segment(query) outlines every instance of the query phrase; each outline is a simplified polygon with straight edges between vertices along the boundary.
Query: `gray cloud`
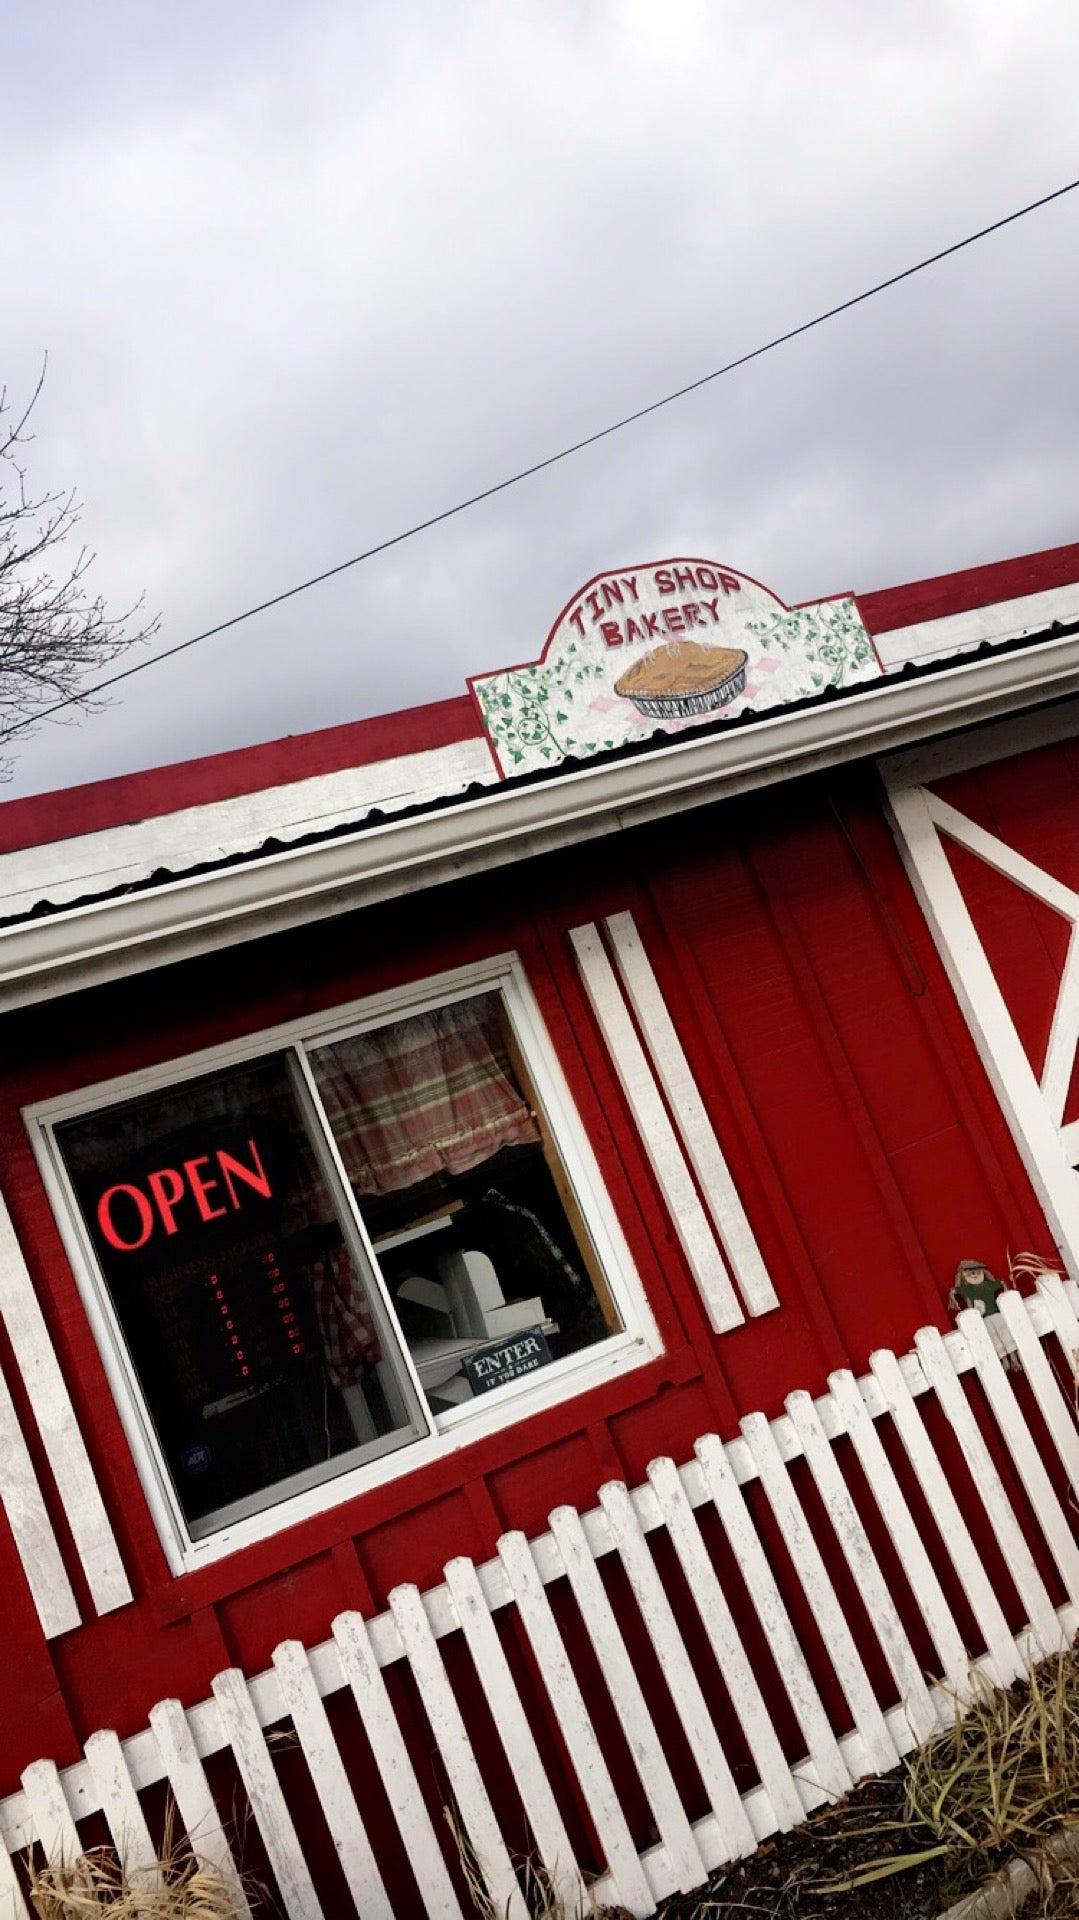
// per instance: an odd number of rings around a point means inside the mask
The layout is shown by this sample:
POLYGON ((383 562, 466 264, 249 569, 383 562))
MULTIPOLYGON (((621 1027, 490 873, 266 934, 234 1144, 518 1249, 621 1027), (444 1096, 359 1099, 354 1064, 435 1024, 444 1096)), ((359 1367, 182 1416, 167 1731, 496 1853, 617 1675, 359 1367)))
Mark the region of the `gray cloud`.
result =
MULTIPOLYGON (((398 530, 1056 184, 1070 173, 1079 13, 1050 0, 1015 9, 986 0, 891 6, 650 0, 377 5, 192 4, 177 10, 102 0, 94 7, 37 8, 7 28, 0 140, 6 191, 3 375, 25 391, 46 345, 52 359, 33 458, 36 478, 79 484, 100 587, 120 602, 145 586, 170 642, 398 530)), ((1079 195, 440 529, 129 684, 108 712, 25 742, 10 793, 45 789, 460 692, 465 674, 530 655, 578 581, 602 567, 694 548, 743 567, 790 599, 911 578, 1075 538, 1079 195)))

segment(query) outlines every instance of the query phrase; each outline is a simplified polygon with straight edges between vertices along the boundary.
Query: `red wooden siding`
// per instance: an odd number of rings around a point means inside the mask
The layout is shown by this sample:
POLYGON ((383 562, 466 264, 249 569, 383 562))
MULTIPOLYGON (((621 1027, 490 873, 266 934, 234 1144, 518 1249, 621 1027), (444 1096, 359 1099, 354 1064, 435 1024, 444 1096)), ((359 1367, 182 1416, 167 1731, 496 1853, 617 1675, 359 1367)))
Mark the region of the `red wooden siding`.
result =
MULTIPOLYGON (((557 1501, 589 1507, 604 1479, 639 1481, 657 1452, 683 1457, 702 1431, 733 1432, 742 1411, 777 1412, 790 1389, 821 1390, 832 1367, 862 1369, 876 1346, 905 1351, 917 1326, 948 1323, 944 1303, 958 1260, 975 1255, 1002 1271, 1010 1248, 1054 1249, 892 845, 868 774, 781 789, 399 904, 336 920, 6 1018, 0 1096, 0 1163, 4 1186, 133 1582, 135 1604, 45 1646, 15 1568, 9 1581, 9 1642, 17 1652, 6 1690, 5 1792, 27 1761, 46 1751, 62 1766, 95 1727, 132 1731, 161 1696, 204 1697, 213 1674, 232 1661, 256 1672, 283 1636, 320 1640, 343 1605, 371 1612, 399 1582, 433 1583, 452 1554, 489 1555, 504 1528, 539 1529, 557 1501), (520 951, 667 1344, 661 1360, 179 1581, 169 1576, 19 1112, 23 1105, 511 947, 520 951), (569 927, 626 907, 633 912, 778 1291, 782 1309, 720 1337, 712 1335, 581 987, 565 935, 569 927)), ((9 1352, 0 1356, 25 1414, 9 1352)))

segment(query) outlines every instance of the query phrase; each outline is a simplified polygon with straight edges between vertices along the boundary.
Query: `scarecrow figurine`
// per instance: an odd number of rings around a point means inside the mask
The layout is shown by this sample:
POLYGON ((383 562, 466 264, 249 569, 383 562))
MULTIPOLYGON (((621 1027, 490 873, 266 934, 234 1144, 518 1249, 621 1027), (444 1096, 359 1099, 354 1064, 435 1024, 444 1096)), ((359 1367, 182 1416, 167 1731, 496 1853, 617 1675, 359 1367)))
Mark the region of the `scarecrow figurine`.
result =
POLYGON ((955 1312, 974 1306, 984 1318, 998 1313, 997 1301, 1000 1293, 1004 1291, 1004 1283, 997 1279, 984 1263, 969 1258, 960 1262, 956 1270, 955 1281, 948 1299, 948 1305, 955 1312))
MULTIPOLYGON (((948 1298, 948 1305, 955 1314, 966 1308, 975 1308, 984 1319, 999 1315, 998 1298, 1006 1286, 980 1261, 968 1259, 960 1262, 956 1270, 955 1282, 948 1298)), ((1018 1354, 1011 1350, 1002 1351, 998 1342, 997 1349, 1006 1371, 1018 1370, 1021 1365, 1018 1354)), ((1003 1334, 1003 1328, 998 1316, 997 1324, 1003 1334)))

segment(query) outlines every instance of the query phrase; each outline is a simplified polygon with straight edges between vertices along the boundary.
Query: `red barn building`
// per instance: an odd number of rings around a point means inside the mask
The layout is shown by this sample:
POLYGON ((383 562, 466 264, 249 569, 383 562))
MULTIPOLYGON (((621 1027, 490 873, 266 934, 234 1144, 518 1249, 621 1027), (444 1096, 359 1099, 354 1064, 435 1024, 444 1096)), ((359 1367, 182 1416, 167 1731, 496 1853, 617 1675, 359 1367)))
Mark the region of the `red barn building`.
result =
POLYGON ((158 1849, 167 1791, 195 1850, 231 1876, 239 1862, 293 1915, 455 1915, 469 1906, 443 1808, 452 1805, 499 1909, 522 1913, 521 1858, 643 1915, 868 1771, 882 1771, 938 1724, 932 1677, 1012 1676, 1079 1626, 1079 1561, 1071 1522, 1079 1449, 1066 1386, 1079 1344, 1079 947, 1079 546, 794 610, 735 569, 685 558, 600 574, 568 602, 541 652, 451 701, 0 807, 0 1540, 7 1594, 0 1895, 18 1913, 24 1849, 35 1836, 54 1858, 111 1839, 137 1867, 158 1849), (956 1314, 948 1299, 962 1261, 982 1306, 1012 1277, 998 1312, 956 1314))

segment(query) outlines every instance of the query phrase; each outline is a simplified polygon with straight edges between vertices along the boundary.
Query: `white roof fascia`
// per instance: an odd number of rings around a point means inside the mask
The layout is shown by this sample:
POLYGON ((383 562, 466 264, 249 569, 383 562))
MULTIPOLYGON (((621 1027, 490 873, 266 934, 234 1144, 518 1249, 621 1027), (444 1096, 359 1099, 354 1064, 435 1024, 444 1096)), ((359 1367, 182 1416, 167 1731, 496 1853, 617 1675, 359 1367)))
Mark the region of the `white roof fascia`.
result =
POLYGON ((960 654, 986 642, 995 643, 1048 629, 1055 621, 1066 625, 1079 619, 1079 580, 1068 585, 986 605, 873 635, 874 644, 886 671, 893 671, 907 662, 919 663, 960 654))
POLYGON ((776 716, 717 735, 679 741, 653 751, 516 787, 499 787, 474 799, 323 841, 17 924, 0 932, 0 1009, 18 1006, 447 881, 858 757, 887 752, 939 732, 995 718, 1033 704, 1079 693, 1079 634, 967 664, 916 679, 882 679, 844 700, 776 716))
MULTIPOLYGON (((159 869, 174 871, 256 849, 271 836, 288 842, 308 832, 358 820, 374 806, 402 810, 406 805, 463 792, 471 785, 495 785, 500 778, 485 738, 481 736, 271 786, 65 837, 0 855, 0 918, 27 912, 42 899, 59 908, 87 896, 144 880, 159 869)), ((1053 622, 1079 619, 1079 583, 998 603, 876 635, 873 639, 886 671, 893 672, 906 662, 956 655, 979 644, 1043 630, 1053 622)))
POLYGON ((465 740, 278 785, 0 854, 0 918, 27 911, 43 898, 58 906, 92 893, 145 878, 159 868, 175 870, 256 848, 269 837, 293 838, 355 820, 375 806, 399 811, 408 805, 465 790, 471 784, 495 784, 500 777, 484 735, 465 740))

